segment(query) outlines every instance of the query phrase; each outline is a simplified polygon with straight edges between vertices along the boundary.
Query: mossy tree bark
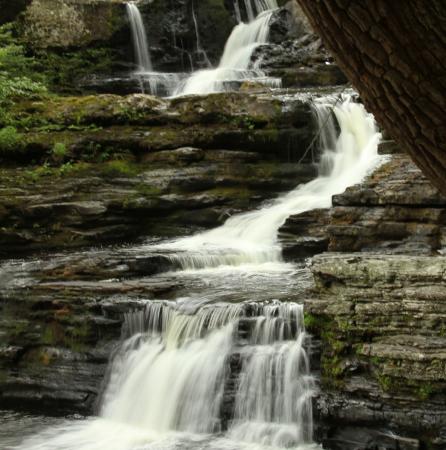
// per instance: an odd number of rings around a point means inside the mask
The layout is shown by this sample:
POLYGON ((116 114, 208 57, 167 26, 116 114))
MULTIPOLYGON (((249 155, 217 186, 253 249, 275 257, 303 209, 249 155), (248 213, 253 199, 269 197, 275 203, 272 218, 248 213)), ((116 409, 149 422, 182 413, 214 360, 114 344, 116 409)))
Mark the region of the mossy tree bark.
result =
POLYGON ((408 0, 400 1, 378 0, 297 0, 319 34, 363 99, 366 106, 375 116, 380 125, 409 153, 415 162, 437 187, 446 195, 446 2, 442 0, 408 0))

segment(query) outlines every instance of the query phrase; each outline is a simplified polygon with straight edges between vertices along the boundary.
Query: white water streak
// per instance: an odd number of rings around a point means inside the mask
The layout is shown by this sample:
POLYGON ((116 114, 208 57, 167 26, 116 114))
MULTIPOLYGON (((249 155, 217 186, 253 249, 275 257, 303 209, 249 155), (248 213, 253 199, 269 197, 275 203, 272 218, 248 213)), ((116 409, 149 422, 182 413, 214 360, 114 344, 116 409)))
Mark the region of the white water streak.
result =
MULTIPOLYGON (((223 91, 229 89, 232 82, 253 79, 274 87, 280 87, 280 80, 266 77, 264 72, 258 69, 253 69, 251 58, 254 51, 258 46, 268 42, 270 23, 271 18, 277 5, 276 0, 255 0, 254 4, 249 0, 245 0, 245 7, 250 22, 245 23, 240 20, 239 24, 235 26, 225 45, 225 48, 218 67, 214 69, 197 71, 179 87, 175 94, 176 95, 204 94, 223 91)), ((236 13, 241 14, 238 2, 236 8, 236 13)))
POLYGON ((278 230, 289 216, 318 208, 331 208, 333 195, 342 193, 348 187, 358 183, 371 171, 376 167, 380 160, 377 154, 377 148, 380 137, 373 116, 367 113, 363 105, 351 101, 347 95, 343 103, 333 108, 340 130, 337 140, 336 122, 330 118, 333 99, 326 99, 315 104, 315 108, 321 129, 320 141, 324 146, 321 156, 319 168, 319 176, 314 180, 300 186, 278 199, 268 206, 255 211, 230 217, 221 227, 187 238, 164 244, 161 248, 175 249, 179 252, 172 256, 184 269, 194 269, 224 265, 237 265, 249 263, 261 264, 267 262, 281 262, 281 249, 277 239, 278 230))
POLYGON ((152 66, 147 39, 147 34, 141 14, 135 2, 128 2, 126 6, 131 28, 134 50, 139 71, 144 72, 148 72, 152 71, 152 66))

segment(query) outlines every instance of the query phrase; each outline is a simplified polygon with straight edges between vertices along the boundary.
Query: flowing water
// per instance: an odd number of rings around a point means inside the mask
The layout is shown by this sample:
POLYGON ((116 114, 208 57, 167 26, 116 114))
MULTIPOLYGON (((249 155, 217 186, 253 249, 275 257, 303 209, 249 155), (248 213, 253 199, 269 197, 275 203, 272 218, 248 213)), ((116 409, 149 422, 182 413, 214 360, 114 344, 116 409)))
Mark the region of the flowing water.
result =
POLYGON ((376 129, 373 117, 366 113, 362 105, 350 101, 349 97, 345 97, 345 101, 333 109, 340 128, 340 134, 337 138, 335 121, 331 115, 332 104, 336 99, 324 99, 315 103, 315 112, 318 122, 323 128, 319 141, 324 145, 319 164, 319 175, 316 179, 297 188, 264 208, 232 217, 222 226, 190 238, 182 239, 159 247, 178 251, 171 257, 179 262, 184 269, 193 269, 226 265, 236 265, 250 263, 256 264, 281 261, 281 249, 277 239, 277 231, 290 215, 304 212, 313 209, 330 207, 332 196, 341 193, 348 187, 361 181, 364 177, 376 164, 378 159, 376 151, 380 136, 376 129))
MULTIPOLYGON (((139 8, 135 2, 128 2, 126 6, 130 24, 137 70, 130 76, 138 80, 141 91, 163 96, 175 96, 195 94, 205 94, 230 90, 246 80, 252 80, 267 86, 278 88, 281 84, 280 79, 268 77, 257 66, 256 62, 252 60, 252 55, 257 47, 268 42, 271 17, 278 6, 276 0, 244 0, 241 4, 238 0, 233 4, 240 23, 234 28, 227 41, 219 64, 217 68, 198 70, 188 77, 181 74, 157 72, 153 70, 147 38, 147 32, 139 8), (247 19, 246 23, 242 21, 241 5, 247 19)), ((205 51, 201 46, 200 37, 194 3, 192 3, 192 19, 194 24, 196 39, 196 53, 204 66, 212 67, 205 51)))
POLYGON ((272 87, 280 87, 280 80, 266 77, 265 73, 253 66, 252 55, 257 47, 268 42, 271 17, 278 6, 275 0, 245 0, 245 9, 248 19, 247 24, 241 21, 240 3, 235 3, 235 9, 239 19, 239 24, 235 26, 225 45, 224 51, 218 67, 213 69, 201 70, 194 73, 175 91, 174 95, 204 94, 223 91, 231 89, 233 82, 238 83, 245 80, 253 80, 272 87))
POLYGON ((147 39, 147 35, 142 17, 137 5, 133 2, 128 2, 126 6, 131 28, 134 51, 139 72, 152 72, 152 66, 147 39))
POLYGON ((358 182, 379 163, 377 148, 379 137, 373 119, 362 107, 346 98, 341 104, 334 105, 335 99, 323 99, 315 104, 315 114, 322 129, 319 142, 324 145, 319 163, 320 173, 317 178, 256 211, 232 217, 223 226, 208 232, 139 250, 165 252, 184 268, 170 275, 185 286, 183 296, 169 300, 146 299, 141 308, 125 314, 122 343, 113 356, 104 383, 99 417, 83 420, 67 420, 25 440, 18 448, 22 450, 73 450, 248 449, 320 449, 312 440, 312 398, 317 389, 309 365, 309 338, 305 331, 302 305, 296 302, 305 282, 304 269, 282 262, 276 231, 289 215, 317 208, 330 208, 333 195, 358 182), (340 131, 339 135, 331 112, 333 108, 340 131))
MULTIPOLYGON (((147 93, 162 96, 168 96, 172 94, 180 83, 184 75, 180 73, 169 73, 157 72, 153 70, 147 36, 147 32, 140 10, 135 2, 128 2, 126 5, 127 12, 129 19, 136 62, 137 70, 131 74, 131 77, 137 80, 142 93, 147 93)), ((197 33, 197 47, 200 46, 197 33)))

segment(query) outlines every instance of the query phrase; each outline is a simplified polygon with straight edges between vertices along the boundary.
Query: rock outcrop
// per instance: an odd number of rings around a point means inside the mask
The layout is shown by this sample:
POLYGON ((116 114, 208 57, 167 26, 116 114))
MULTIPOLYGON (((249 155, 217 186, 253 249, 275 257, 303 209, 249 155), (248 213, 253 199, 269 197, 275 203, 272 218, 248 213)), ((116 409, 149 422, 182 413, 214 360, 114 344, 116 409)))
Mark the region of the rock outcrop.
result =
POLYGON ((124 1, 82 0, 32 0, 23 15, 23 37, 26 43, 34 49, 66 49, 90 46, 98 42, 106 42, 111 43, 115 34, 125 27, 127 19, 126 18, 124 1))
POLYGON ((9 118, 17 125, 16 140, 8 147, 0 147, 0 159, 2 163, 0 189, 0 255, 31 250, 79 246, 108 242, 127 241, 150 235, 167 236, 218 225, 234 212, 252 208, 264 200, 291 189, 298 183, 310 180, 316 172, 308 159, 299 162, 311 137, 313 121, 308 101, 297 98, 283 99, 246 93, 229 93, 193 98, 182 98, 168 101, 145 95, 119 96, 109 95, 82 97, 64 97, 19 103, 11 110, 9 118))
POLYGON ((315 403, 317 414, 317 438, 327 448, 335 450, 372 449, 442 449, 446 444, 446 416, 445 399, 446 373, 445 334, 446 326, 445 289, 446 258, 442 256, 446 201, 405 154, 395 154, 361 184, 347 189, 345 193, 334 197, 327 230, 330 251, 313 257, 311 269, 315 280, 314 295, 305 302, 307 327, 321 342, 321 391, 315 403))

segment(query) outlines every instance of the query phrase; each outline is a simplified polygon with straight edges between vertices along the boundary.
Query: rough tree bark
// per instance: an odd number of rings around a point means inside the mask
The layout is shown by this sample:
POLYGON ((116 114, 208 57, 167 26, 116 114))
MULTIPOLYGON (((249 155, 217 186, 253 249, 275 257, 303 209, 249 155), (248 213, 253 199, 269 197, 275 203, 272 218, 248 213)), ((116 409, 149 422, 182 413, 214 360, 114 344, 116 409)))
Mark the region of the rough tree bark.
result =
POLYGON ((446 0, 297 0, 308 17, 314 29, 318 32, 344 72, 359 92, 368 110, 373 112, 378 122, 411 156, 415 162, 437 187, 446 195, 446 0))

